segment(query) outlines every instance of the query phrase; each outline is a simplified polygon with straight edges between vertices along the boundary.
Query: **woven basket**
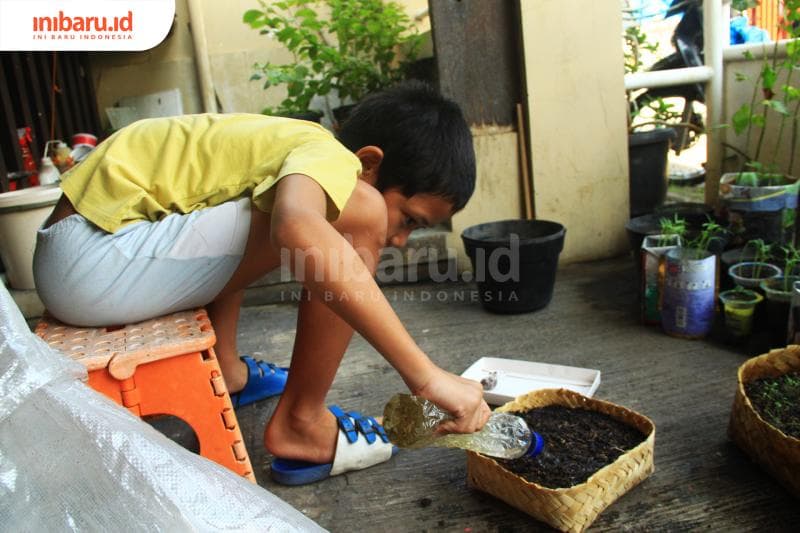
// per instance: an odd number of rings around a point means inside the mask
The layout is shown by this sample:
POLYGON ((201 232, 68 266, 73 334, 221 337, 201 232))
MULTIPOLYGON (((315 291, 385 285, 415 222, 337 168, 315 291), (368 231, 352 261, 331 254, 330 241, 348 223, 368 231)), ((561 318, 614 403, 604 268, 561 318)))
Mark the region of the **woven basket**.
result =
POLYGON ((524 411, 551 405, 560 405, 571 408, 579 408, 603 413, 636 428, 647 436, 645 440, 590 476, 585 482, 566 488, 551 489, 528 481, 504 468, 493 459, 473 452, 467 452, 467 473, 469 485, 488 493, 529 514, 537 519, 563 531, 578 532, 587 528, 605 508, 652 473, 654 469, 653 462, 655 427, 651 420, 626 408, 607 402, 589 398, 566 389, 546 389, 534 391, 500 407, 498 411, 524 411))
POLYGON ((738 384, 734 400, 728 431, 731 438, 753 461, 759 464, 791 492, 795 497, 800 498, 800 439, 790 437, 765 421, 755 410, 745 392, 744 384, 763 377, 777 377, 792 371, 800 371, 800 346, 792 345, 748 360, 738 369, 738 384))

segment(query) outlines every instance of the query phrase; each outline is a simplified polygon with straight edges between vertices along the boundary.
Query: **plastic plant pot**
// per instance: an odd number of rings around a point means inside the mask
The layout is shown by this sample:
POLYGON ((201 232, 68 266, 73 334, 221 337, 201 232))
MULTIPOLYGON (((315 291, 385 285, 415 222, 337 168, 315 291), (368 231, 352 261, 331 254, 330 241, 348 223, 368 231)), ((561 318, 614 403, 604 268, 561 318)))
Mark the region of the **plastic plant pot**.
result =
POLYGON ((640 293, 642 320, 644 324, 661 324, 661 309, 662 286, 664 275, 664 257, 668 251, 674 249, 682 244, 681 236, 676 235, 647 235, 643 240, 640 256, 640 281, 640 293))
POLYGON ((732 265, 727 272, 735 284, 741 287, 749 289, 758 289, 762 280, 778 277, 781 275, 781 271, 777 266, 770 263, 760 262, 743 262, 732 265))
POLYGON ((712 327, 715 311, 716 289, 716 256, 709 252, 679 247, 666 253, 666 266, 662 300, 662 326, 665 332, 672 336, 694 339, 706 337, 712 327))
POLYGON ((733 339, 741 339, 750 335, 752 331, 754 312, 757 305, 763 300, 763 296, 758 292, 748 289, 735 289, 720 293, 719 297, 723 304, 725 325, 733 339))
POLYGON ((475 225, 465 229, 461 236, 467 253, 473 266, 474 278, 478 286, 481 304, 486 310, 499 313, 518 313, 534 311, 546 307, 552 299, 559 256, 563 247, 566 229, 557 222, 541 220, 505 220, 475 225))
POLYGON ((677 135, 672 128, 658 128, 650 131, 636 132, 629 135, 630 216, 635 217, 652 212, 656 207, 662 205, 666 199, 668 179, 667 174, 667 157, 671 142, 677 135))

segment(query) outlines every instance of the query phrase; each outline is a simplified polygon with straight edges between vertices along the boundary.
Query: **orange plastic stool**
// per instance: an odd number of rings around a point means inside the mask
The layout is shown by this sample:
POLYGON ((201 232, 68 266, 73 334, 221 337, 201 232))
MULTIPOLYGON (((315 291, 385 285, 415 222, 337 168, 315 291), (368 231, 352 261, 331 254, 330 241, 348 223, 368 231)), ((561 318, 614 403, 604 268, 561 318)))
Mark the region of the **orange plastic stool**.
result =
POLYGON ((213 349, 216 337, 205 309, 200 308, 193 311, 185 311, 138 323, 115 328, 78 328, 66 325, 46 314, 37 326, 36 334, 54 348, 84 365, 89 373, 88 385, 138 416, 171 415, 180 418, 194 430, 200 445, 200 455, 218 463, 255 483, 251 464, 222 374, 213 349))

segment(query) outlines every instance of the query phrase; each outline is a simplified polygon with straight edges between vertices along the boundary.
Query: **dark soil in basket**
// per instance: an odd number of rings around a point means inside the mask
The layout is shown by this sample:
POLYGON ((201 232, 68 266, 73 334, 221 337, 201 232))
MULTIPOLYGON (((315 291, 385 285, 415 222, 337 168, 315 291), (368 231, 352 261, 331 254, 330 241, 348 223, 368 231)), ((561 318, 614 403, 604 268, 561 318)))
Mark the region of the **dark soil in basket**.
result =
POLYGON ((537 457, 498 461, 503 467, 527 480, 549 488, 567 488, 584 482, 594 473, 643 441, 647 438, 639 430, 602 413, 594 411, 556 406, 548 406, 514 414, 524 418, 530 428, 542 436, 545 443, 544 450, 537 457))
POLYGON ((800 372, 792 372, 773 378, 763 378, 745 383, 745 391, 754 408, 765 421, 780 430, 786 435, 796 438, 800 438, 800 372))

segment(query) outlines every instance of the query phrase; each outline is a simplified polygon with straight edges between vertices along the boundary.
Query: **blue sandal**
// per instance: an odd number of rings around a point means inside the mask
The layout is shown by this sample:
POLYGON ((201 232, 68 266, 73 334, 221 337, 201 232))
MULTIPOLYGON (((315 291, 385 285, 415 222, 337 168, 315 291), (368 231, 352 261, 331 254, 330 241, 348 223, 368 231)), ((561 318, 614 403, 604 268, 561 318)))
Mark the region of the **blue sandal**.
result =
POLYGON ((241 356, 240 359, 245 362, 248 368, 248 379, 246 385, 240 392, 230 394, 234 409, 283 393, 288 375, 288 368, 278 367, 271 363, 256 360, 249 356, 241 356))
POLYGON ((287 459, 275 458, 271 465, 271 476, 274 481, 286 485, 302 485, 318 481, 349 471, 363 469, 388 460, 399 450, 391 444, 382 426, 372 417, 366 417, 355 411, 345 412, 337 406, 330 406, 329 410, 336 416, 339 430, 333 463, 321 464, 287 459))

